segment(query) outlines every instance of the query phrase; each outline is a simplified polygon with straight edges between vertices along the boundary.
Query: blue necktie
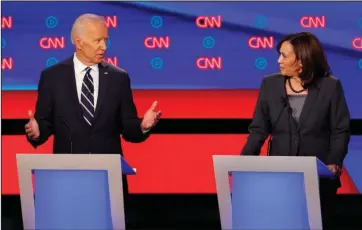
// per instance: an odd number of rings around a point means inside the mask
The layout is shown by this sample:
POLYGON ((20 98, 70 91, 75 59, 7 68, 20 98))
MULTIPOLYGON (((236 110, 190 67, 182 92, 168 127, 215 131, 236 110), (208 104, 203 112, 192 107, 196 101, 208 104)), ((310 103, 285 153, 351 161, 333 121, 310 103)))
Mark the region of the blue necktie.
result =
POLYGON ((81 93, 81 102, 83 114, 83 117, 89 126, 92 126, 92 122, 94 118, 94 85, 92 76, 90 74, 91 69, 92 68, 88 67, 85 69, 86 73, 83 80, 82 84, 81 93))

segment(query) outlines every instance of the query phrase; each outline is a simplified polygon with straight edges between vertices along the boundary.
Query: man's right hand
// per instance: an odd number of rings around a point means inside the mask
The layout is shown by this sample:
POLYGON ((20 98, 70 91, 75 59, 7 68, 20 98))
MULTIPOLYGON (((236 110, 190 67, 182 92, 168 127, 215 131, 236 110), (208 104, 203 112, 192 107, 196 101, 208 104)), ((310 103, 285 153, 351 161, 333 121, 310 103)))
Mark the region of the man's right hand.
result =
POLYGON ((40 136, 39 126, 38 123, 34 117, 33 113, 30 109, 28 112, 29 120, 29 122, 25 125, 25 129, 27 136, 31 139, 38 139, 40 136))

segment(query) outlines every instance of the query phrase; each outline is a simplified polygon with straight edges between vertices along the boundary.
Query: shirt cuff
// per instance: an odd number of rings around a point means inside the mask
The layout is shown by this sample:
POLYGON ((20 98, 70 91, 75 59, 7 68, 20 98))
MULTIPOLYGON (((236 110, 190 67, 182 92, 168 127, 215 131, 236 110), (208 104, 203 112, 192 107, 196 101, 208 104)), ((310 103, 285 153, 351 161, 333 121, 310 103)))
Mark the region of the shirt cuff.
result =
POLYGON ((33 141, 38 141, 39 140, 39 136, 38 138, 33 138, 28 136, 29 139, 33 141))
POLYGON ((152 128, 147 129, 143 129, 141 126, 142 133, 144 134, 148 133, 151 129, 152 128))

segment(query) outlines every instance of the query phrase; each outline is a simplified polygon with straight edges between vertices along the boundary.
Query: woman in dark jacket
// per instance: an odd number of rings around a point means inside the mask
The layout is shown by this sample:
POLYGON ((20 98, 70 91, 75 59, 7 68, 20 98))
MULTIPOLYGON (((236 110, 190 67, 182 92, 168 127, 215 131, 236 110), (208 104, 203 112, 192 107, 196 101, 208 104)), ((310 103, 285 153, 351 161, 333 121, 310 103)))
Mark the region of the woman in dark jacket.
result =
POLYGON ((269 135, 271 135, 271 141, 268 147, 268 156, 315 156, 325 163, 331 171, 335 173, 337 180, 320 180, 320 185, 323 225, 325 225, 331 210, 334 198, 340 185, 339 174, 344 158, 347 153, 350 136, 350 116, 341 83, 338 79, 332 76, 324 51, 318 39, 313 34, 304 32, 289 35, 279 42, 277 49, 280 55, 278 61, 280 68, 280 73, 271 75, 264 78, 261 87, 252 122, 249 128, 250 134, 241 154, 246 155, 259 155, 262 146, 269 135))

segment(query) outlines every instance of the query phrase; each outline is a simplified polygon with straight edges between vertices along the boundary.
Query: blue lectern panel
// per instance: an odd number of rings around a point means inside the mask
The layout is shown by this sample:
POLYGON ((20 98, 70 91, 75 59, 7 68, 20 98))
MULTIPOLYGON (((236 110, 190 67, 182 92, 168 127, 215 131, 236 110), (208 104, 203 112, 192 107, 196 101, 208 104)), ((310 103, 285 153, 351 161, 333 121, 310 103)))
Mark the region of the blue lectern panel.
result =
POLYGON ((323 162, 318 159, 317 160, 317 168, 318 174, 320 178, 330 178, 332 179, 334 175, 332 171, 328 169, 328 168, 323 162))
POLYGON ((70 230, 103 229, 112 229, 112 224, 110 208, 108 177, 107 171, 103 170, 34 170, 35 178, 35 217, 36 229, 70 230))
POLYGON ((289 229, 310 229, 309 224, 308 217, 303 173, 258 172, 232 172, 232 221, 233 229, 246 229, 250 230, 255 229, 289 229))
POLYGON ((122 156, 121 161, 122 173, 125 175, 134 175, 136 174, 134 170, 128 163, 128 162, 125 161, 123 157, 122 156))

